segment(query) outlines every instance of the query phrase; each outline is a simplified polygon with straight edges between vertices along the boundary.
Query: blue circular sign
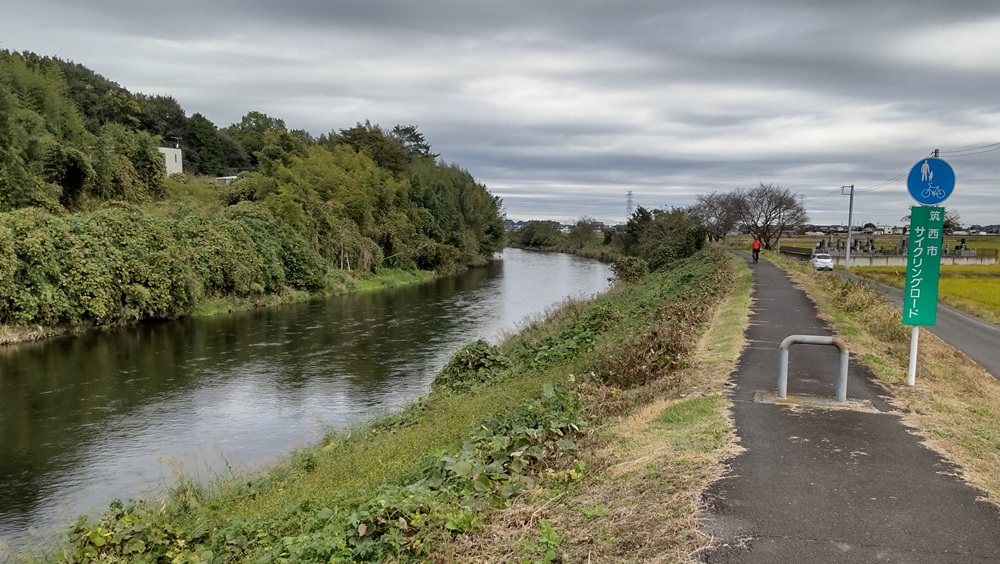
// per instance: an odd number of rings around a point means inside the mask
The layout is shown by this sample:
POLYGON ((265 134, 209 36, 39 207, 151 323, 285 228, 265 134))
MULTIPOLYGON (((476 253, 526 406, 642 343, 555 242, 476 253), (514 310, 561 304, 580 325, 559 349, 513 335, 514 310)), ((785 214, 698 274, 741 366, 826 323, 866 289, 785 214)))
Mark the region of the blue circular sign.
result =
POLYGON ((941 203, 951 195, 955 185, 955 175, 949 164, 940 158, 928 157, 916 163, 910 171, 907 182, 907 188, 912 198, 919 203, 925 205, 936 205, 941 203))

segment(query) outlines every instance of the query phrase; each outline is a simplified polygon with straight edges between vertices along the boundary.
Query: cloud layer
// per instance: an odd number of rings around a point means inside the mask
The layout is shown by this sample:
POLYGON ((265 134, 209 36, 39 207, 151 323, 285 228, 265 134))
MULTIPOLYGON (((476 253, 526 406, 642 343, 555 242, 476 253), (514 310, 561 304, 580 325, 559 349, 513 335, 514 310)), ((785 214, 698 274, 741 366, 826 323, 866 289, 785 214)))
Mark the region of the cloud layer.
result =
POLYGON ((1000 152, 965 151, 1000 142, 1000 10, 995 2, 723 0, 694 3, 669 0, 619 2, 434 0, 422 3, 395 0, 181 1, 158 5, 120 0, 38 0, 6 9, 0 25, 0 48, 31 51, 78 62, 133 91, 174 96, 189 113, 201 113, 223 128, 253 109, 285 120, 288 125, 317 135, 367 120, 387 126, 415 123, 445 161, 459 163, 504 200, 508 217, 572 219, 585 215, 611 222, 624 220, 626 191, 634 191, 636 204, 652 207, 690 205, 698 194, 773 181, 802 195, 812 222, 847 223, 847 202, 839 186, 856 185, 855 221, 894 224, 909 211, 904 179, 888 182, 937 148, 952 165, 959 181, 946 206, 958 210, 965 223, 1000 223, 997 193, 1000 152))

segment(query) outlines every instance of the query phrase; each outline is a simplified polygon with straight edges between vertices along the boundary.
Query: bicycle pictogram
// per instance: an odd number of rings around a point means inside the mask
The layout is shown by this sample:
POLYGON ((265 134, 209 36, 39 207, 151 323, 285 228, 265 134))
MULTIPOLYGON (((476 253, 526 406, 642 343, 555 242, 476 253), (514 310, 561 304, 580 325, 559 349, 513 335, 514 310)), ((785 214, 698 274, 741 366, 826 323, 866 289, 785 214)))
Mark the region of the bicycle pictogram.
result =
POLYGON ((944 189, 934 185, 928 184, 928 187, 921 191, 921 196, 925 198, 933 197, 934 198, 940 199, 944 198, 946 194, 944 189))

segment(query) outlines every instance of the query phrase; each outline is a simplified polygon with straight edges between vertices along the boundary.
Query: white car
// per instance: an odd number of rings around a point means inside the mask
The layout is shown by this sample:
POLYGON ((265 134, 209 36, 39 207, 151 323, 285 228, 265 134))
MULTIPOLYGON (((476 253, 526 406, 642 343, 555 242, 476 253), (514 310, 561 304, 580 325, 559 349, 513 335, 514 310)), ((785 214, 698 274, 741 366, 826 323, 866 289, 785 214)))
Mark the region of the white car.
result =
POLYGON ((816 270, 827 270, 832 271, 834 268, 833 260, 829 254, 814 254, 810 262, 810 263, 816 270))

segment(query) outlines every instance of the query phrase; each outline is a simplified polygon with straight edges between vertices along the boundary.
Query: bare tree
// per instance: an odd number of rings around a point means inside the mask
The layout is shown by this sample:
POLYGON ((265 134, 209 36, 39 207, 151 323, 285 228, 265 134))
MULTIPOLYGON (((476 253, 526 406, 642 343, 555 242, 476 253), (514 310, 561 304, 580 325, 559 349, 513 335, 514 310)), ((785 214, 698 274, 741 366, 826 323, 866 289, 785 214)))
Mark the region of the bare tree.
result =
MULTIPOLYGON (((952 234, 953 232, 962 228, 960 215, 958 211, 954 209, 946 209, 943 226, 944 232, 947 234, 952 234)), ((911 219, 911 214, 908 214, 900 218, 902 222, 909 223, 911 219)), ((906 232, 907 226, 904 226, 904 233, 906 232)))
POLYGON ((761 182, 757 188, 741 188, 736 193, 740 201, 740 224, 752 235, 759 239, 766 249, 772 249, 780 239, 782 232, 797 227, 807 222, 807 215, 798 197, 788 189, 772 183, 766 184, 761 182))
POLYGON ((719 241, 724 240, 726 236, 738 223, 741 217, 741 200, 738 193, 734 192, 722 193, 714 192, 710 194, 697 196, 696 204, 690 207, 689 211, 698 219, 707 230, 709 239, 713 241, 719 241))
POLYGON ((950 234, 962 229, 960 214, 956 209, 946 209, 945 214, 943 228, 946 234, 950 234))

